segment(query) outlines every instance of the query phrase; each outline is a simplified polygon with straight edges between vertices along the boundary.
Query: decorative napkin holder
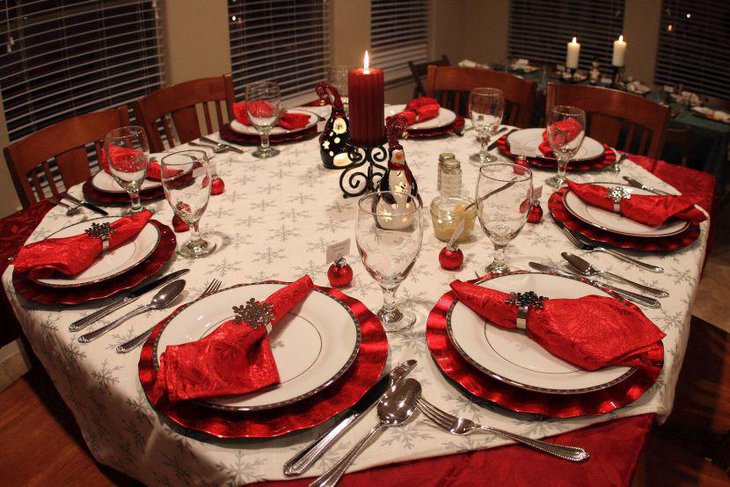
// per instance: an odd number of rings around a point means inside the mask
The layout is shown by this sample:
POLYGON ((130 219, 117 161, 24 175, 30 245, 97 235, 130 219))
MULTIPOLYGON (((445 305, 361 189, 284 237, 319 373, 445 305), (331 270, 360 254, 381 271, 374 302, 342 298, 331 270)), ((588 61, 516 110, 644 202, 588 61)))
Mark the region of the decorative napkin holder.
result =
POLYGON ((315 90, 320 99, 327 104, 332 106, 330 118, 326 121, 324 130, 319 139, 321 158, 325 168, 332 169, 340 169, 349 165, 351 162, 349 155, 351 149, 350 140, 350 124, 345 112, 341 96, 337 89, 329 83, 322 82, 317 85, 315 90))

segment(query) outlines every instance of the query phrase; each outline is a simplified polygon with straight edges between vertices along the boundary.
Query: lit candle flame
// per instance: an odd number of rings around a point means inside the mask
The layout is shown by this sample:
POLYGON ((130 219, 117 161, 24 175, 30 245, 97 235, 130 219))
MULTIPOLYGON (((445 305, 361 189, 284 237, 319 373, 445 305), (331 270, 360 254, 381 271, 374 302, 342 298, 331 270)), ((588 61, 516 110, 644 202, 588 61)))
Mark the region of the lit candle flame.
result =
POLYGON ((365 73, 369 73, 369 54, 367 50, 365 52, 363 66, 364 64, 364 71, 365 73))
POLYGON ((623 35, 620 35, 618 40, 620 41, 618 42, 622 42, 623 40, 623 35))
POLYGON ((578 38, 574 37, 573 36, 572 43, 577 43, 577 39, 578 38))

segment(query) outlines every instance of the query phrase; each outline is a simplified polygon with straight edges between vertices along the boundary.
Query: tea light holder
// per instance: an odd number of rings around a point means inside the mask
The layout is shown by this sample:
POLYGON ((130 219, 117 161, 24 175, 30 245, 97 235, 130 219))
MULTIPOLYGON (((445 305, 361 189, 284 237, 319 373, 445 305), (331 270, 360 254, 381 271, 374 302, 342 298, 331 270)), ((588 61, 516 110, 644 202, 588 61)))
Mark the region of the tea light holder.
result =
POLYGON ((367 192, 377 191, 378 185, 385 172, 388 159, 388 151, 385 145, 370 145, 362 146, 350 145, 347 152, 350 162, 343 170, 340 176, 339 183, 344 198, 361 196, 367 192))

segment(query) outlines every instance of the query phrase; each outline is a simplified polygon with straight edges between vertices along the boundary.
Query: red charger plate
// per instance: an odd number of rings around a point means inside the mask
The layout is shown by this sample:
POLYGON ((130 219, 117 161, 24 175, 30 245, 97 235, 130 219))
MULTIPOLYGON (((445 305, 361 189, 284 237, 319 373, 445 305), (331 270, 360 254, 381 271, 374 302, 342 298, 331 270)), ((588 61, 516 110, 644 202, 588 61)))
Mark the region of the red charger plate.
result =
MULTIPOLYGON (((119 204, 126 205, 130 204, 130 197, 125 193, 109 193, 100 191, 91 184, 91 180, 88 180, 83 184, 82 189, 83 193, 86 200, 93 202, 105 204, 119 204)), ((149 201, 164 198, 164 192, 162 187, 159 187, 142 191, 139 194, 141 201, 149 201)))
MULTIPOLYGON (((603 144, 604 150, 603 155, 595 159, 580 161, 573 161, 568 164, 567 171, 576 172, 581 172, 600 169, 609 166, 614 163, 616 159, 616 152, 607 145, 603 144)), ((557 162, 554 158, 527 157, 526 161, 531 166, 546 169, 553 169, 557 168, 557 162)), ((503 135, 498 141, 498 147, 501 153, 514 160, 518 157, 510 151, 510 145, 507 139, 509 135, 503 135)))

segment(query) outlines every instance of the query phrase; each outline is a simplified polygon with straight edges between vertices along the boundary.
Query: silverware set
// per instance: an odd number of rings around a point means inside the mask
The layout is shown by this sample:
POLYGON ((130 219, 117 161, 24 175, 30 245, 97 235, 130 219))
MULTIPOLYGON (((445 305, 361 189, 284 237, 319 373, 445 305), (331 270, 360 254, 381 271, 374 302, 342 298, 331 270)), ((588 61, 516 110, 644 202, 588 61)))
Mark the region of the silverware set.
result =
POLYGON ((66 214, 70 216, 78 212, 82 206, 87 208, 103 216, 108 216, 108 212, 99 207, 84 200, 80 200, 66 193, 64 193, 49 199, 53 203, 63 206, 67 208, 66 214), (64 202, 63 199, 69 200, 74 205, 70 205, 64 202))
POLYGON ((188 145, 212 149, 215 154, 231 151, 238 154, 242 154, 245 152, 238 148, 226 143, 219 142, 205 136, 202 136, 197 140, 205 142, 208 144, 192 141, 188 142, 188 145))

